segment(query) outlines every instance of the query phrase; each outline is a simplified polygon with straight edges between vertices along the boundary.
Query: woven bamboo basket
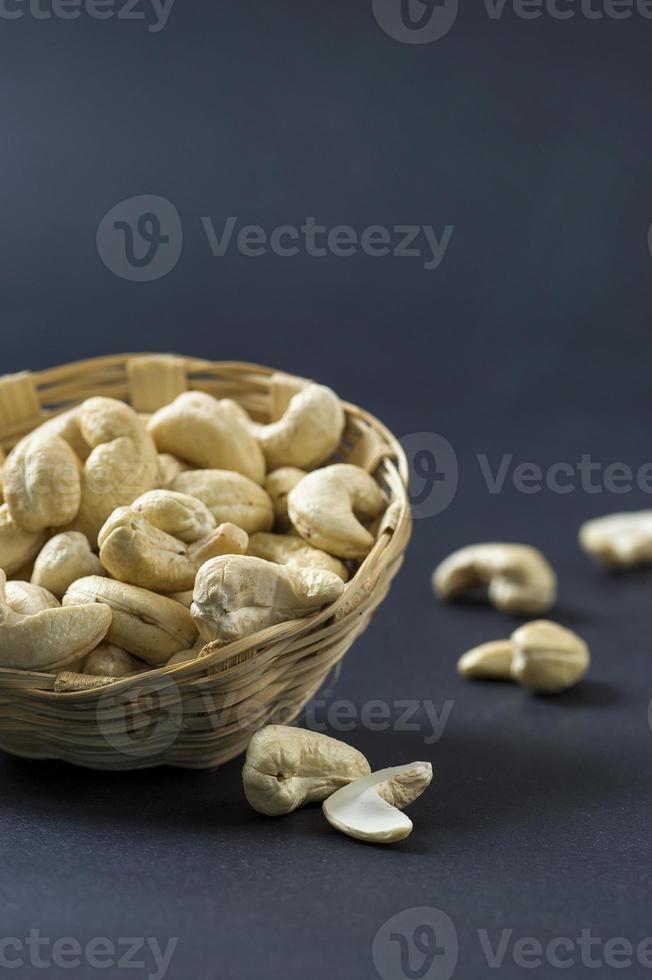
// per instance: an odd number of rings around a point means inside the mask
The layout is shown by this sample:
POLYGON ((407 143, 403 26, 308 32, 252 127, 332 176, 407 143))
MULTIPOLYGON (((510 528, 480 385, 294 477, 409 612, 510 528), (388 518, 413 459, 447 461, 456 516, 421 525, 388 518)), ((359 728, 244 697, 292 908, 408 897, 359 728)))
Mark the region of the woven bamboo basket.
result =
MULTIPOLYGON (((379 525, 376 543, 336 602, 308 618, 285 622, 223 647, 208 643, 198 659, 171 667, 163 667, 111 682, 87 676, 82 690, 79 675, 63 670, 56 674, 0 668, 0 747, 17 756, 63 760, 90 768, 115 770, 151 767, 164 764, 188 768, 215 767, 242 753, 254 731, 270 722, 291 723, 368 624, 402 562, 411 527, 407 490, 407 463, 397 439, 365 410, 344 402, 347 424, 333 461, 356 463, 374 475, 390 503, 379 525)), ((138 412, 151 413, 189 388, 235 399, 259 422, 280 417, 290 398, 306 380, 253 364, 209 361, 180 356, 119 354, 77 362, 36 373, 25 372, 0 378, 0 443, 6 451, 40 423, 96 394, 128 401, 138 412)))

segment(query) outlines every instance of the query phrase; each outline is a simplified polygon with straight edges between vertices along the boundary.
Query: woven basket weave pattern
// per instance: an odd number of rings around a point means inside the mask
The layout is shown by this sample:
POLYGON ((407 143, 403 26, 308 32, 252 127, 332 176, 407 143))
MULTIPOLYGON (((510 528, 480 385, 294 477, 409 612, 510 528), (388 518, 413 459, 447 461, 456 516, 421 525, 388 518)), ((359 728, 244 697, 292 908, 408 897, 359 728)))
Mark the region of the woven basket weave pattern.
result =
MULTIPOLYGON (((365 627, 384 598, 401 564, 410 533, 406 462, 399 443, 380 422, 360 408, 344 402, 347 423, 335 461, 355 463, 373 474, 390 501, 374 546, 335 603, 309 618, 283 623, 223 647, 209 643, 199 659, 180 665, 152 670, 105 685, 89 676, 86 689, 79 690, 79 677, 68 670, 56 674, 0 669, 0 746, 13 754, 35 758, 54 758, 97 769, 131 769, 167 764, 189 768, 211 768, 242 753, 253 732, 270 721, 286 723, 294 720, 365 627)), ((128 401, 138 412, 151 413, 189 388, 235 399, 259 422, 279 417, 290 399, 306 380, 252 364, 208 361, 170 355, 137 355, 121 354, 68 364, 37 373, 24 372, 0 378, 0 442, 6 451, 43 421, 97 394, 128 401)))

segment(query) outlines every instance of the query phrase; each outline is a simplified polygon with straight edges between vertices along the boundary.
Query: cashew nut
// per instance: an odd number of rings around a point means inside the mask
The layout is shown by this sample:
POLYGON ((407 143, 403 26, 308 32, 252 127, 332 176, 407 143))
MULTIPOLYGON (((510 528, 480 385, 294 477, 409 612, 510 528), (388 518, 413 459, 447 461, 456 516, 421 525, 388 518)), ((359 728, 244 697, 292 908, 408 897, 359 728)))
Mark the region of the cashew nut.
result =
POLYGON ((580 527, 579 538, 580 544, 584 551, 598 562, 607 566, 627 568, 652 562, 652 511, 644 511, 612 514, 586 522, 580 527))
POLYGON ((371 768, 364 755, 350 745, 320 733, 281 725, 270 725, 257 732, 250 740, 242 773, 244 792, 249 803, 257 812, 273 816, 286 814, 307 803, 322 801, 340 788, 369 773, 371 768))
POLYGON ((5 590, 5 601, 15 612, 25 615, 32 615, 45 609, 60 607, 59 601, 47 589, 22 581, 6 581, 5 590))
POLYGON ((13 575, 30 563, 39 551, 46 540, 47 535, 44 530, 33 532, 27 531, 19 527, 14 521, 11 515, 7 504, 1 504, 0 509, 0 566, 7 575, 13 575))
POLYGON ((169 489, 177 476, 182 472, 190 468, 189 466, 170 454, 164 453, 158 455, 158 486, 164 489, 169 489))
POLYGON ((326 461, 338 446, 345 424, 345 416, 339 398, 329 387, 310 382, 291 398, 283 416, 278 420, 264 426, 250 421, 250 426, 264 452, 268 467, 272 469, 284 466, 291 466, 310 469, 326 461))
POLYGON ((203 468, 233 470, 250 478, 259 484, 263 482, 265 475, 265 463, 262 451, 245 423, 227 407, 207 393, 195 391, 181 393, 173 402, 154 413, 148 427, 160 452, 172 454, 203 468))
POLYGON ((77 660, 100 643, 109 628, 111 621, 111 611, 107 605, 99 604, 89 607, 70 604, 67 608, 57 607, 43 609, 35 613, 27 615, 16 612, 8 605, 5 595, 5 574, 0 570, 0 667, 46 670, 77 660))
POLYGON ((514 631, 509 639, 486 643, 469 651, 461 657, 458 663, 458 670, 463 676, 479 678, 511 679, 534 691, 545 693, 557 693, 574 685, 586 674, 590 664, 590 656, 588 646, 578 635, 554 622, 545 620, 537 620, 526 624, 514 631))
POLYGON ((309 615, 339 597, 344 587, 342 580, 332 573, 318 569, 303 569, 277 565, 259 558, 244 556, 225 556, 209 560, 199 569, 195 582, 191 611, 201 637, 207 642, 216 639, 231 642, 273 625, 309 615))
POLYGON ((345 583, 349 577, 347 568, 342 562, 298 537, 291 535, 273 534, 262 532, 257 532, 250 537, 247 554, 283 565, 302 568, 320 568, 338 575, 345 583))
POLYGON ((250 534, 259 531, 267 531, 271 529, 274 517, 271 499, 262 487, 239 473, 223 470, 192 470, 180 474, 171 485, 173 490, 195 497, 206 505, 213 515, 217 524, 229 522, 234 524, 250 534))
POLYGON ((431 763, 425 762, 415 762, 407 765, 384 769, 365 776, 345 786, 324 801, 323 812, 331 826, 356 839, 381 843, 392 843, 406 838, 412 831, 412 821, 400 811, 420 796, 430 783, 433 775, 431 763))
POLYGON ((210 534, 216 526, 216 521, 211 512, 201 500, 194 496, 166 489, 155 489, 145 493, 132 502, 129 508, 139 514, 155 527, 187 543, 193 543, 210 534))
POLYGON ((280 532, 289 531, 292 525, 289 517, 287 500, 289 492, 307 475, 305 470, 294 467, 282 467, 268 474, 265 484, 265 488, 272 501, 274 512, 274 528, 280 532))
POLYGON ((67 531, 56 535, 47 542, 40 551, 36 559, 31 576, 32 583, 45 588, 60 600, 70 584, 79 578, 90 575, 105 575, 106 573, 99 558, 93 553, 85 535, 76 531, 67 531))
POLYGON ((180 651, 168 659, 167 666, 173 666, 191 661, 198 658, 203 646, 203 642, 198 642, 192 647, 188 649, 180 651))
POLYGON ((48 439, 60 436, 71 447, 75 454, 84 463, 91 453, 91 448, 85 440, 82 435, 79 423, 79 406, 74 407, 44 422, 35 430, 40 436, 48 439))
POLYGON ((386 506, 386 501, 377 483, 363 468, 349 464, 335 464, 310 473, 293 488, 288 497, 288 510, 292 523, 301 536, 315 546, 341 558, 359 559, 364 558, 374 544, 374 536, 358 521, 358 516, 369 518, 377 517, 386 506))
MULTIPOLYGON (((178 538, 159 529, 128 506, 116 510, 104 524, 98 536, 101 562, 113 577, 121 581, 157 592, 177 592, 192 588, 198 568, 210 558, 225 554, 242 554, 247 550, 248 538, 245 532, 231 524, 223 524, 195 543, 188 545, 178 538)), ((155 520, 158 515, 153 507, 150 512, 155 520)))
POLYGON ((95 541, 101 527, 109 516, 117 507, 127 505, 144 492, 155 487, 158 476, 158 460, 154 442, 136 412, 124 403, 111 398, 95 397, 87 400, 79 407, 79 425, 85 441, 93 448, 85 463, 82 478, 82 495, 80 508, 72 529, 83 531, 90 541, 95 541))
POLYGON ((74 519, 79 509, 81 495, 80 462, 66 441, 57 436, 45 438, 37 432, 25 438, 12 450, 3 468, 3 484, 5 501, 16 524, 25 530, 35 532, 46 528, 66 525, 74 519))
POLYGON ((496 608, 507 613, 522 614, 533 614, 545 612, 553 605, 556 595, 556 576, 552 568, 541 552, 531 546, 507 543, 485 543, 468 546, 448 556, 433 572, 432 582, 435 593, 444 599, 454 599, 478 587, 487 587, 489 601, 496 608))
POLYGON ((84 661, 83 674, 117 678, 127 676, 138 671, 143 666, 126 651, 109 643, 103 643, 90 652, 84 661))
POLYGON ((87 576, 73 583, 63 597, 63 605, 105 603, 114 612, 107 635, 107 641, 124 649, 153 666, 160 666, 166 663, 174 653, 191 647, 197 639, 197 630, 190 614, 179 602, 138 587, 98 576, 87 576))

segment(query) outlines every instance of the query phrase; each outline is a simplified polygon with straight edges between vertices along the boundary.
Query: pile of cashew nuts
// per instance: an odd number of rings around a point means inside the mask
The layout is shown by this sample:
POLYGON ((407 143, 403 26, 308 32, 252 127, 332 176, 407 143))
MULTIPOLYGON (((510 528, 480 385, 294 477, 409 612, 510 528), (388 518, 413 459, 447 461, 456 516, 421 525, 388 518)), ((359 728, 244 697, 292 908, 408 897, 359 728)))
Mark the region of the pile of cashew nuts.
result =
POLYGON ((3 500, 0 510, 0 667, 51 672, 65 670, 108 680, 196 658, 209 640, 224 645, 280 623, 310 615, 339 598, 350 575, 373 547, 379 520, 388 503, 376 482, 362 467, 330 462, 344 431, 345 415, 336 393, 324 386, 308 382, 291 399, 281 418, 266 425, 253 420, 238 402, 188 390, 150 416, 141 416, 123 401, 96 396, 42 424, 12 448, 2 467, 3 500))

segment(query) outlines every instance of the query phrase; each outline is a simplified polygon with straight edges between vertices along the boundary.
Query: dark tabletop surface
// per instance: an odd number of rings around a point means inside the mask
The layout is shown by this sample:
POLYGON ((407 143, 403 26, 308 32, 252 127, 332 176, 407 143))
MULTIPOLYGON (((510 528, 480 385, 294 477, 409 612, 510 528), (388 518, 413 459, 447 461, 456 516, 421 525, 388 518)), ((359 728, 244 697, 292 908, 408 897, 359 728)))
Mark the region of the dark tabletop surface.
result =
MULTIPOLYGON (((376 768, 426 758, 436 769, 432 787, 410 810, 416 827, 408 841, 385 849, 356 843, 330 829, 317 806, 274 821, 254 814, 242 798, 239 759, 217 772, 157 771, 112 775, 0 757, 0 972, 15 976, 143 977, 296 980, 591 976, 647 977, 652 960, 649 859, 652 571, 611 575, 594 568, 575 543, 581 521, 605 512, 651 506, 641 467, 652 460, 650 298, 652 294, 650 149, 650 22, 637 7, 560 5, 572 18, 528 6, 490 17, 491 4, 433 7, 441 39, 410 44, 419 28, 401 28, 397 3, 349 3, 176 2, 163 29, 145 3, 131 9, 148 19, 41 16, 8 2, 0 16, 2 371, 12 372, 122 350, 172 350, 213 358, 258 361, 319 379, 382 418, 428 474, 407 558, 389 597, 312 710, 312 723, 362 749, 376 768), (586 637, 594 658, 588 679, 559 698, 533 698, 514 685, 466 683, 454 671, 459 654, 477 643, 506 635, 517 622, 480 604, 443 606, 433 599, 428 578, 435 563, 460 545, 489 539, 523 541, 542 547, 560 576, 557 618, 586 637), (297 255, 250 254, 234 245, 213 256, 206 234, 211 219, 218 239, 229 216, 267 230, 306 223, 386 228, 394 245, 401 225, 427 225, 447 247, 437 268, 424 268, 432 255, 313 254, 301 240, 297 255), (148 282, 148 263, 125 265, 125 242, 97 228, 115 205, 142 194, 162 197, 177 210, 184 238, 163 204, 149 202, 169 239, 148 282), (564 493, 545 484, 551 465, 567 462, 564 493), (521 483, 523 462, 540 466, 543 484, 521 483), (80 966, 61 943, 68 936, 85 949, 80 966), (106 938, 101 969, 85 944, 106 938), (387 706, 391 724, 373 722, 376 701, 387 706), (633 470, 630 488, 612 467, 620 461, 633 470), (502 462, 502 486, 490 485, 502 462), (157 968, 158 949, 172 957, 157 968)), ((127 225, 145 207, 122 205, 127 225)), ((413 18, 428 9, 414 0, 413 18)))

